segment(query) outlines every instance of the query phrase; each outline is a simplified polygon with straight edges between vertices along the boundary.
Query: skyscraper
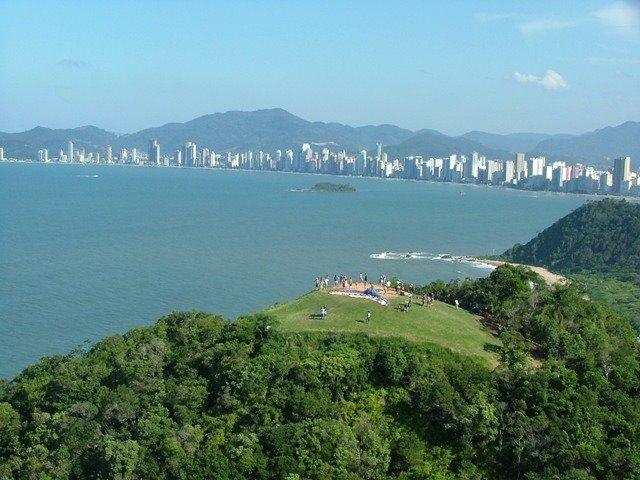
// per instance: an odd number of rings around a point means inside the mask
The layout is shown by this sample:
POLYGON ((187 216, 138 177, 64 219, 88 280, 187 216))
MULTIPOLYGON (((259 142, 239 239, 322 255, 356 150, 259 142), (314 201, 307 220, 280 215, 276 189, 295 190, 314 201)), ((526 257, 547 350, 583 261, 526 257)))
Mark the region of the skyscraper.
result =
POLYGON ((74 145, 72 141, 69 141, 68 144, 67 158, 67 162, 72 163, 74 162, 74 145))
POLYGON ((183 148, 183 161, 185 166, 190 167, 196 166, 197 158, 197 145, 191 142, 187 142, 183 148))
POLYGON ((160 145, 156 139, 149 140, 148 160, 150 164, 159 165, 160 163, 160 145))
POLYGON ((527 177, 527 165, 525 155, 524 153, 516 153, 515 170, 515 178, 517 182, 527 177))
POLYGON ((613 177, 613 192, 619 194, 625 194, 629 191, 630 169, 630 157, 620 157, 615 159, 614 158, 613 177))
POLYGON ((546 158, 542 156, 540 157, 531 157, 527 162, 527 176, 542 176, 544 173, 544 168, 546 164, 546 158))
POLYGON ((364 175, 366 171, 367 167, 367 151, 365 150, 361 150, 360 155, 356 158, 355 173, 358 175, 364 175))
POLYGON ((110 164, 113 162, 113 158, 112 149, 111 145, 106 145, 105 148, 105 157, 106 163, 110 164))

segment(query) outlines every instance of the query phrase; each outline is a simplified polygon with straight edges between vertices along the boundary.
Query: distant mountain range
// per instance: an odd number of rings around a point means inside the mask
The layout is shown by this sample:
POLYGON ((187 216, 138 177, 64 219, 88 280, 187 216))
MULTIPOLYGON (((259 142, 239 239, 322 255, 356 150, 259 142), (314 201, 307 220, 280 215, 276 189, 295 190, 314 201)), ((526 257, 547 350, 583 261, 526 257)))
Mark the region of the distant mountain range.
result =
POLYGON ((489 158, 508 159, 518 152, 524 152, 528 155, 544 155, 549 159, 585 163, 600 168, 611 168, 611 159, 621 156, 631 156, 632 160, 640 158, 640 122, 627 122, 618 126, 604 128, 580 135, 555 135, 524 133, 501 135, 475 131, 456 137, 451 137, 433 130, 412 131, 392 125, 353 127, 337 123, 309 122, 281 109, 268 109, 249 112, 233 111, 202 116, 184 123, 171 123, 130 134, 117 135, 93 126, 87 126, 70 129, 49 129, 41 126, 21 133, 0 133, 0 144, 4 149, 6 157, 21 158, 35 158, 39 149, 48 149, 50 157, 56 157, 60 150, 66 150, 68 141, 73 141, 75 148, 104 153, 104 145, 111 145, 115 154, 122 148, 135 148, 146 153, 149 140, 155 138, 160 142, 162 153, 170 155, 187 142, 219 152, 265 151, 271 153, 278 149, 299 149, 304 142, 320 148, 326 144, 331 150, 345 150, 351 153, 363 151, 376 152, 376 143, 382 143, 385 151, 392 158, 416 155, 427 157, 441 157, 453 154, 469 154, 474 151, 489 158))

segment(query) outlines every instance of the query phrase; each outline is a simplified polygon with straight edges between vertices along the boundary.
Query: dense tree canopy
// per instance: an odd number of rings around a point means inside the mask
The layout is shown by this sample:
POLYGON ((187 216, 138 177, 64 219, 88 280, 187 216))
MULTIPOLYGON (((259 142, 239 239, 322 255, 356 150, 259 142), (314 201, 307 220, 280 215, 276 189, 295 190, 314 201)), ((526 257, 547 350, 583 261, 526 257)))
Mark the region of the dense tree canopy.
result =
POLYGON ((516 245, 503 254, 501 258, 519 263, 542 266, 569 277, 583 288, 590 297, 607 304, 626 317, 640 335, 640 204, 630 203, 625 200, 606 199, 601 201, 589 202, 560 220, 539 234, 525 245, 516 245))
POLYGON ((501 365, 494 369, 484 361, 435 346, 360 334, 308 333, 283 334, 275 318, 259 315, 229 321, 199 312, 169 314, 152 326, 102 340, 88 351, 47 358, 21 372, 14 381, 0 384, 0 478, 78 479, 82 478, 233 479, 324 479, 328 478, 467 479, 639 478, 640 474, 640 374, 638 345, 626 321, 600 304, 588 301, 572 286, 546 287, 531 270, 505 265, 485 279, 425 286, 439 291, 442 299, 458 298, 463 307, 482 313, 487 326, 502 335, 501 365))
POLYGON ((621 279, 640 284, 640 205, 622 200, 607 199, 599 201, 588 202, 546 229, 525 245, 516 245, 504 253, 503 257, 509 260, 530 265, 539 265, 563 273, 605 273, 621 279))

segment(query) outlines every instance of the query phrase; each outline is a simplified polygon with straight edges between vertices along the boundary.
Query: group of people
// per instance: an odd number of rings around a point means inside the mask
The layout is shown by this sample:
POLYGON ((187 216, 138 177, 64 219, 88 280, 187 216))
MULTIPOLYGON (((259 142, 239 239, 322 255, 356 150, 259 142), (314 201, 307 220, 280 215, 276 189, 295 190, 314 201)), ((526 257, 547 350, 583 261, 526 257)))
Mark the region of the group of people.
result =
POLYGON ((384 294, 385 292, 386 294, 391 287, 391 281, 384 275, 383 275, 379 278, 379 282, 383 289, 384 294))
POLYGON ((415 292, 415 285, 412 283, 406 285, 401 281, 399 280, 396 284, 396 293, 399 294, 404 294, 404 292, 409 292, 407 293, 414 294, 415 292))
POLYGON ((328 275, 326 276, 319 276, 315 278, 315 288, 317 289, 321 289, 329 286, 329 279, 328 275))
MULTIPOLYGON (((407 296, 408 300, 402 305, 400 305, 399 309, 405 312, 407 312, 413 303, 414 293, 411 291, 405 292, 401 290, 402 294, 407 296)), ((422 296, 422 306, 431 306, 435 300, 435 295, 432 293, 424 293, 422 296)), ((458 308, 458 302, 456 299, 456 308, 458 308)))
POLYGON ((435 295, 432 293, 424 293, 422 297, 422 306, 430 306, 435 300, 435 295))
MULTIPOLYGON (((361 272, 355 281, 352 277, 342 274, 335 274, 333 277, 333 283, 336 288, 340 287, 344 290, 350 290, 354 288, 358 289, 361 283, 364 290, 367 288, 368 276, 366 272, 361 272)), ((401 295, 405 295, 409 298, 406 303, 398 308, 406 312, 412 304, 414 295, 416 295, 414 283, 406 284, 398 280, 395 286, 396 294, 401 295)), ((329 288, 330 278, 327 274, 315 277, 315 289, 329 288)), ((423 293, 421 296, 422 306, 431 306, 435 301, 435 293, 423 293)), ((379 277, 379 284, 386 294, 391 288, 391 281, 387 276, 383 275, 379 277)), ((327 308, 324 304, 320 311, 320 317, 324 319, 328 314, 327 308)), ((369 324, 371 317, 371 312, 368 310, 364 321, 369 324)), ((455 305, 459 309, 459 303, 456 298, 455 305)), ((369 287, 374 288, 373 282, 369 287)))
MULTIPOLYGON (((361 283, 363 289, 367 289, 368 280, 368 276, 366 272, 360 272, 355 282, 353 277, 342 274, 335 274, 333 277, 333 283, 335 287, 340 287, 344 290, 350 290, 354 288, 358 289, 361 283)), ((411 305, 415 291, 415 285, 412 283, 406 284, 398 279, 395 288, 396 294, 401 295, 406 295, 410 298, 407 303, 411 305)), ((330 279, 329 274, 315 277, 315 288, 318 289, 328 288, 330 284, 330 279)), ((391 288, 391 281, 387 276, 383 275, 379 277, 379 284, 382 288, 385 295, 391 288)), ((430 306, 435 300, 435 293, 424 293, 422 296, 422 306, 430 306)), ((374 284, 370 282, 369 287, 374 289, 374 284)))
MULTIPOLYGON (((342 274, 335 274, 333 277, 333 282, 335 287, 341 286, 343 290, 355 288, 358 289, 361 283, 363 289, 367 289, 368 280, 368 276, 366 272, 361 272, 356 280, 354 281, 353 277, 342 274)), ((323 275, 315 277, 315 288, 318 289, 329 288, 330 278, 328 275, 323 275)), ((385 293, 390 286, 390 281, 383 276, 380 282, 384 289, 385 293)), ((371 283, 369 287, 373 288, 373 283, 371 283)))

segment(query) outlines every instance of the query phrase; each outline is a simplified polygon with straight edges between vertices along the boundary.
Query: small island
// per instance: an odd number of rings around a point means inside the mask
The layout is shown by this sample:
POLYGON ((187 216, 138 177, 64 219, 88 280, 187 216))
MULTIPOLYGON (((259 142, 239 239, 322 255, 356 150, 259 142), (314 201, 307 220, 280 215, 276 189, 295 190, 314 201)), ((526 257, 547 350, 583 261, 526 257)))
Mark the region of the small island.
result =
POLYGON ((357 190, 349 184, 338 184, 325 182, 323 183, 318 183, 313 186, 310 190, 316 192, 354 192, 357 190))

